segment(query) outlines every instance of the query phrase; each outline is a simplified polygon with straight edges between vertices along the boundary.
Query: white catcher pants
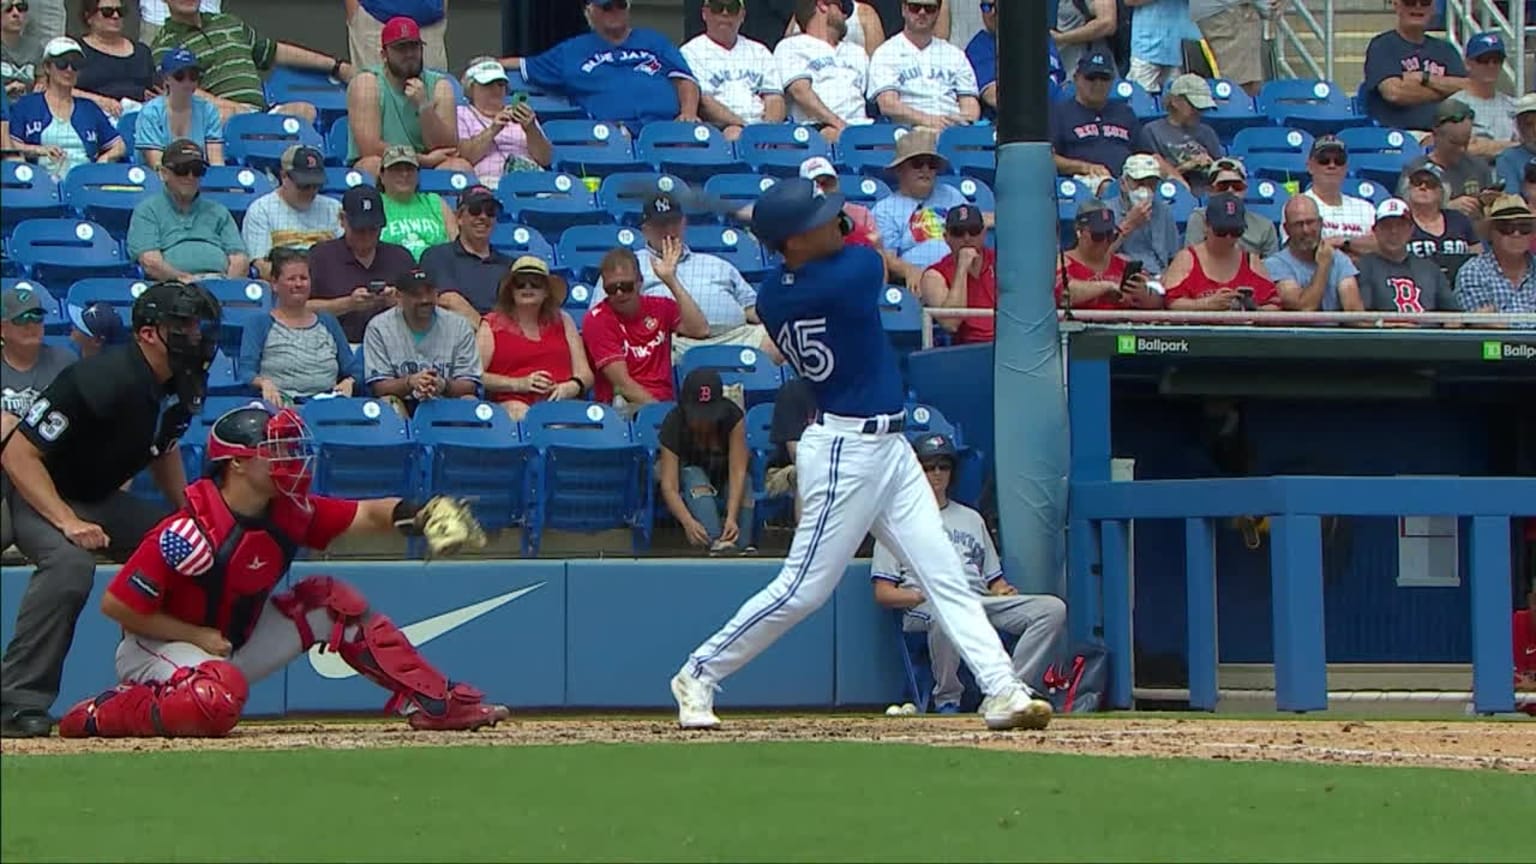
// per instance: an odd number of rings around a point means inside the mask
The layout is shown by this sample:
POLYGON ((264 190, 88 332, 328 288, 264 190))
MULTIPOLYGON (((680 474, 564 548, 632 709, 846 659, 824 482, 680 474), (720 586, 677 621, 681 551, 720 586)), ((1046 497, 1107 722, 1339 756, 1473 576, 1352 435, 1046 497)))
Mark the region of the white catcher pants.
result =
MULTIPOLYGON (((268 599, 248 640, 228 658, 220 658, 191 643, 162 641, 126 633, 116 650, 115 666, 120 681, 135 683, 154 683, 169 680, 180 667, 195 667, 208 660, 227 659, 241 671, 252 685, 284 667, 304 653, 308 646, 302 645, 297 626, 268 599)), ((328 638, 334 624, 326 609, 312 609, 305 615, 312 632, 321 638, 328 638)), ((348 638, 356 633, 355 625, 347 629, 348 638)))
POLYGON ((910 445, 900 433, 861 434, 863 421, 829 416, 805 429, 797 450, 797 483, 804 510, 780 575, 744 604, 732 619, 690 656, 686 669, 705 683, 717 683, 732 674, 829 599, 866 534, 870 533, 910 564, 925 595, 930 598, 935 619, 949 636, 986 695, 1001 694, 1019 686, 1008 656, 963 573, 962 563, 944 530, 935 499, 910 445))

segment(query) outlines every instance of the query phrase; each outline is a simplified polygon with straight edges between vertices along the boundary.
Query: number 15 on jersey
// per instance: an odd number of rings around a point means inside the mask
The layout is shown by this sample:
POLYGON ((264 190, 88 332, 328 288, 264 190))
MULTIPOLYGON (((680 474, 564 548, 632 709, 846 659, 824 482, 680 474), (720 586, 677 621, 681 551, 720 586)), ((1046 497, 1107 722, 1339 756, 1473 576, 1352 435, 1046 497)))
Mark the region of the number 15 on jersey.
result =
POLYGON ((822 317, 787 322, 780 327, 775 340, 780 350, 801 377, 813 382, 824 382, 830 377, 835 367, 836 360, 831 348, 823 338, 827 331, 827 318, 822 317))

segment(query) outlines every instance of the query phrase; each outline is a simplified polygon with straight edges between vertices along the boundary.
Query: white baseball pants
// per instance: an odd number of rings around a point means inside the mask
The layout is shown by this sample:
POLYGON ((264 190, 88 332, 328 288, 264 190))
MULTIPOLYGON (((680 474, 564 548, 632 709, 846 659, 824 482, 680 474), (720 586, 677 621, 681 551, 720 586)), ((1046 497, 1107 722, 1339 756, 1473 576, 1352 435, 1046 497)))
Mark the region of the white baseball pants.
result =
MULTIPOLYGON (((297 626, 268 599, 248 640, 228 658, 218 657, 191 643, 161 641, 127 633, 117 648, 115 662, 116 671, 121 682, 153 683, 169 680, 180 667, 195 667, 208 660, 227 659, 240 670, 251 684, 266 678, 302 655, 308 647, 301 643, 297 626)), ((335 624, 326 609, 312 609, 305 615, 313 633, 329 635, 335 624)), ((355 624, 347 629, 347 636, 352 637, 356 629, 355 624)))

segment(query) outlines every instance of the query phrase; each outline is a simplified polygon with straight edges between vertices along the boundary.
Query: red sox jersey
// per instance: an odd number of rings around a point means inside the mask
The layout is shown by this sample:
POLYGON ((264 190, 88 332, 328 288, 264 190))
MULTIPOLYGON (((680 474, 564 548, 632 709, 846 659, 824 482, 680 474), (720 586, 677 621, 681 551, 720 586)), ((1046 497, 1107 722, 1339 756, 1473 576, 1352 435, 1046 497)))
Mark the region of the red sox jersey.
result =
POLYGON ((273 588, 280 582, 300 548, 323 549, 351 526, 358 502, 311 495, 307 511, 286 496, 276 496, 264 517, 252 518, 232 513, 212 479, 201 479, 187 488, 188 504, 151 530, 106 589, 111 595, 139 614, 165 613, 191 624, 218 629, 237 649, 247 639, 273 588))

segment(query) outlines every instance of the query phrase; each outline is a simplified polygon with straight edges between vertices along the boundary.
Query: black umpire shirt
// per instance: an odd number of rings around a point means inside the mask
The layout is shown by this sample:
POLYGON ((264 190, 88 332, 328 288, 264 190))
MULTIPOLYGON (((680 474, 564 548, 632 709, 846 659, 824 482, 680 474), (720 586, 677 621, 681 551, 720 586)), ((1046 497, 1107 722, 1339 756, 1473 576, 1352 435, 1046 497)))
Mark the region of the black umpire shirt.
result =
POLYGON ((190 414, 157 379, 139 346, 133 344, 114 347, 64 369, 34 401, 19 429, 38 449, 59 494, 63 499, 89 503, 104 500, 147 466, 156 457, 172 448, 190 425, 190 414))

